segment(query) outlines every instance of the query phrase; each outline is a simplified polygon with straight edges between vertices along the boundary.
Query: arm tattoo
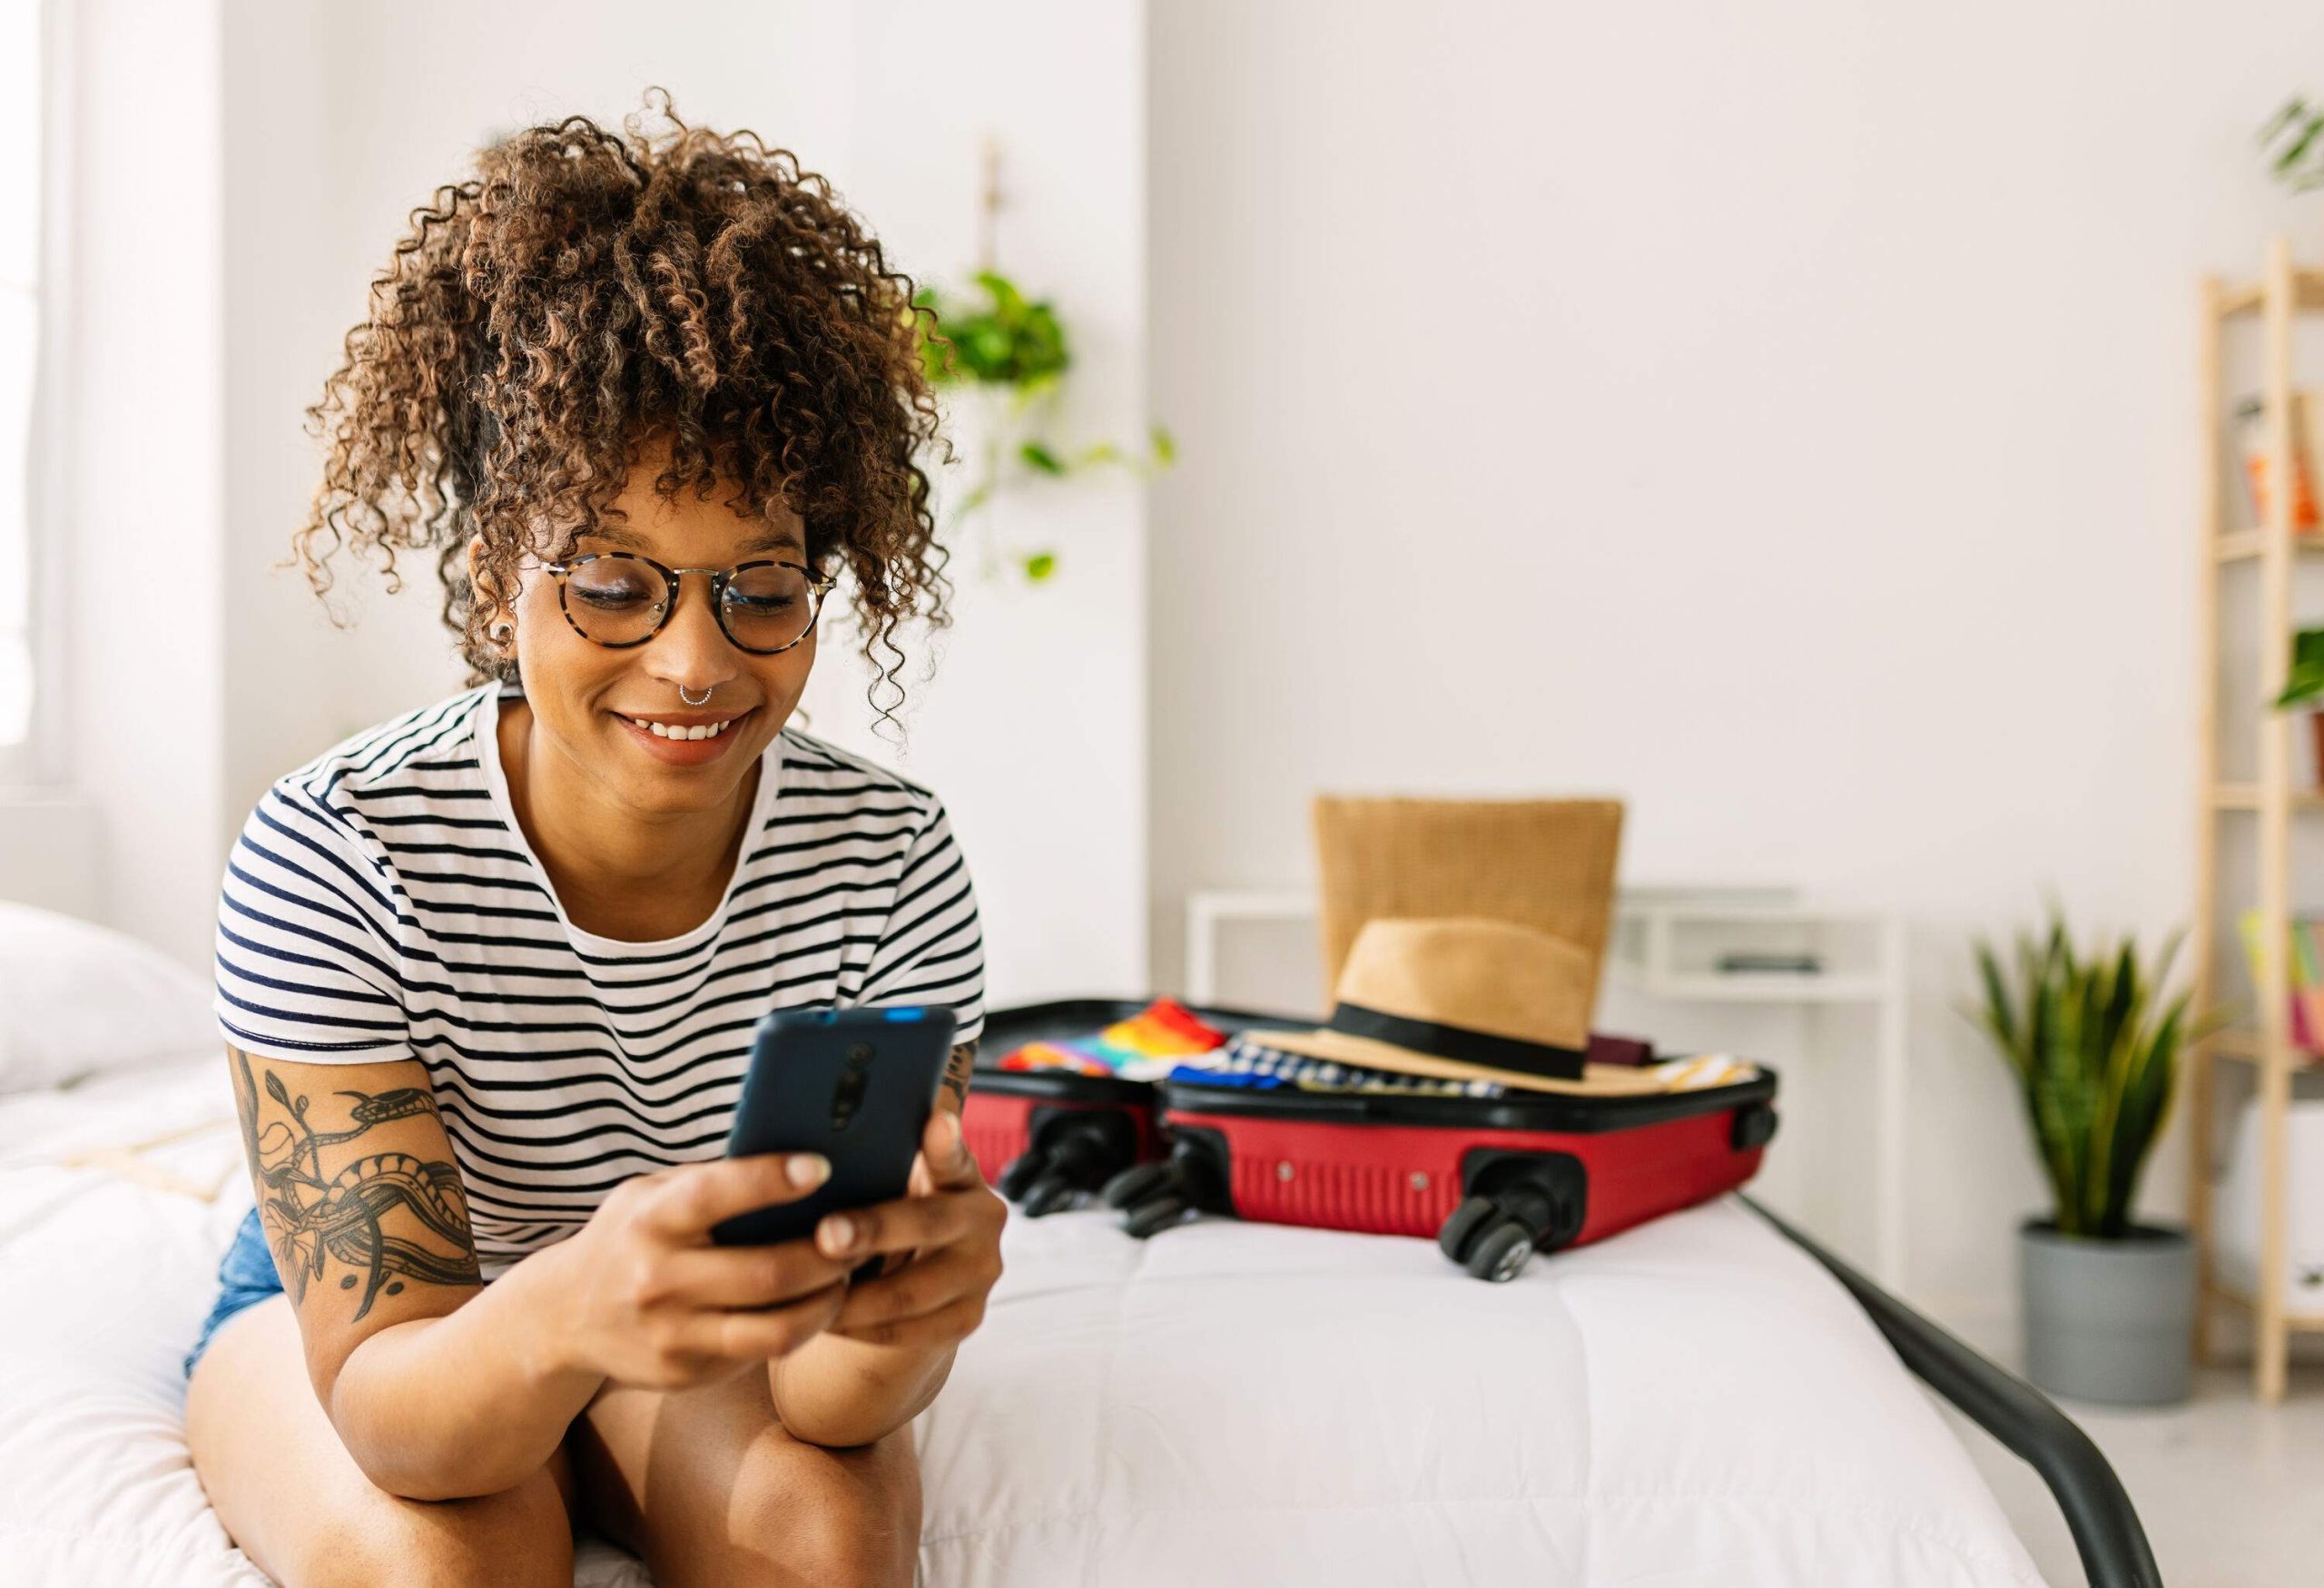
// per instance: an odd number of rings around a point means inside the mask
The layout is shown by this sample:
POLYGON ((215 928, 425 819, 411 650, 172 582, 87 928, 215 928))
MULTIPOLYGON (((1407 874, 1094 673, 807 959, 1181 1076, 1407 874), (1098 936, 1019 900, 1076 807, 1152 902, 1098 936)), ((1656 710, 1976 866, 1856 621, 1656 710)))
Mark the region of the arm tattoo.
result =
POLYGON ((264 1071, 263 1094, 278 1107, 267 1109, 247 1053, 233 1048, 238 1108, 247 1152, 258 1182, 260 1213, 277 1267, 298 1304, 324 1274, 326 1254, 356 1270, 340 1277, 342 1289, 364 1284, 355 1319, 365 1317, 379 1293, 400 1294, 406 1277, 435 1284, 481 1283, 457 1165, 389 1150, 364 1155, 359 1149, 335 1167, 326 1167, 324 1149, 359 1139, 376 1124, 438 1111, 426 1090, 407 1088, 375 1093, 342 1090, 334 1095, 352 1099, 350 1129, 320 1132, 309 1120, 310 1098, 291 1096, 274 1070, 264 1071))
POLYGON ((952 1047, 941 1081, 941 1093, 950 1099, 950 1106, 955 1111, 963 1107, 969 1089, 978 1044, 973 1041, 952 1047))

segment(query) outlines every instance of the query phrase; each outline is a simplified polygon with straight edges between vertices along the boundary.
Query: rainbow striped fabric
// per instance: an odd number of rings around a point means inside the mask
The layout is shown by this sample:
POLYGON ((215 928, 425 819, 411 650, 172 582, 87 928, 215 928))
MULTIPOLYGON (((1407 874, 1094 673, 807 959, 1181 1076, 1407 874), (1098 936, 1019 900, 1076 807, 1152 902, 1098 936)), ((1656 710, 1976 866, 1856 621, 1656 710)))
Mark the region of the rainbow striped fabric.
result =
POLYGON ((1144 1081, 1160 1080, 1184 1060, 1217 1050, 1227 1039, 1172 1000, 1161 998, 1136 1015, 1117 1022, 1087 1039, 1030 1041, 1000 1059, 999 1068, 1004 1070, 1066 1070, 1077 1073, 1144 1081))

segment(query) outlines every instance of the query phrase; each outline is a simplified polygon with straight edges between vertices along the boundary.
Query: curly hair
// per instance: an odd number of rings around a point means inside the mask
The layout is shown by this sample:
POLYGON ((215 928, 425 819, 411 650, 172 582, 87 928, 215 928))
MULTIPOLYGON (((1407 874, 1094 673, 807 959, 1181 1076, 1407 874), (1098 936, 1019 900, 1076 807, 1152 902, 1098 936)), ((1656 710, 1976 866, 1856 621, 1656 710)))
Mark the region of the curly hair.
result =
POLYGON ((747 130, 726 135, 684 125, 659 88, 645 94, 672 129, 649 138, 633 112, 618 135, 579 114, 512 133, 480 151, 474 179, 438 188, 371 284, 367 319, 344 338, 344 360, 306 418, 329 449, 321 484, 293 541, 297 560, 328 607, 336 553, 377 559, 391 591, 400 587, 397 554, 436 549, 445 617, 478 684, 516 674, 485 633, 527 550, 558 557, 608 511, 649 437, 667 437, 671 453, 653 488, 666 501, 690 485, 700 500, 724 478, 737 512, 766 514, 779 501, 802 518, 816 571, 848 576, 874 710, 885 724, 903 697, 899 626, 916 618, 944 627, 950 591, 919 457, 940 442, 937 408, 919 355, 911 278, 888 267, 880 243, 821 177, 747 130), (469 541, 480 542, 477 581, 466 566, 469 541))

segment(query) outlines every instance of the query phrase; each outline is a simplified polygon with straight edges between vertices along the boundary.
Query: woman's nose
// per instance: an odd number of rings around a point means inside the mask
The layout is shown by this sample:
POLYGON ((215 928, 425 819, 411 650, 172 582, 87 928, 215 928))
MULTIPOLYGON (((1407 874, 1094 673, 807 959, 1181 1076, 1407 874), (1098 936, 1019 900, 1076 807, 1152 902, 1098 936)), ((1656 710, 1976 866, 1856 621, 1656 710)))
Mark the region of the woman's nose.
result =
POLYGON ((737 677, 739 655, 716 620, 709 576, 690 571, 680 576, 683 588, 666 626, 648 647, 648 667, 658 676, 695 695, 737 677))

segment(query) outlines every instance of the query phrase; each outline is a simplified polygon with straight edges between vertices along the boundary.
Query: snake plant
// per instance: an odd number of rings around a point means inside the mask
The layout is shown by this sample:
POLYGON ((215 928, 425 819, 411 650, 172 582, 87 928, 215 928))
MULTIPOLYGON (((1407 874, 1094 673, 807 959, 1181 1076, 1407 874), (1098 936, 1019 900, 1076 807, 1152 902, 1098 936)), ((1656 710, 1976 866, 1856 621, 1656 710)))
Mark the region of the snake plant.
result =
POLYGON ((2018 1078, 2033 1137, 2055 1198, 2055 1228, 2063 1235, 2108 1239, 2127 1238, 2139 1179, 2169 1113, 2181 1049, 2198 1034, 2189 1014, 2190 993, 2165 1000, 2162 989, 2180 941, 2174 934, 2152 967, 2142 964, 2131 939, 2084 956, 2075 951, 2061 916, 2053 909, 2045 933, 2021 932, 2014 942, 2014 987, 1992 947, 1981 939, 1975 946, 1984 1002, 1974 1014, 2018 1078))

